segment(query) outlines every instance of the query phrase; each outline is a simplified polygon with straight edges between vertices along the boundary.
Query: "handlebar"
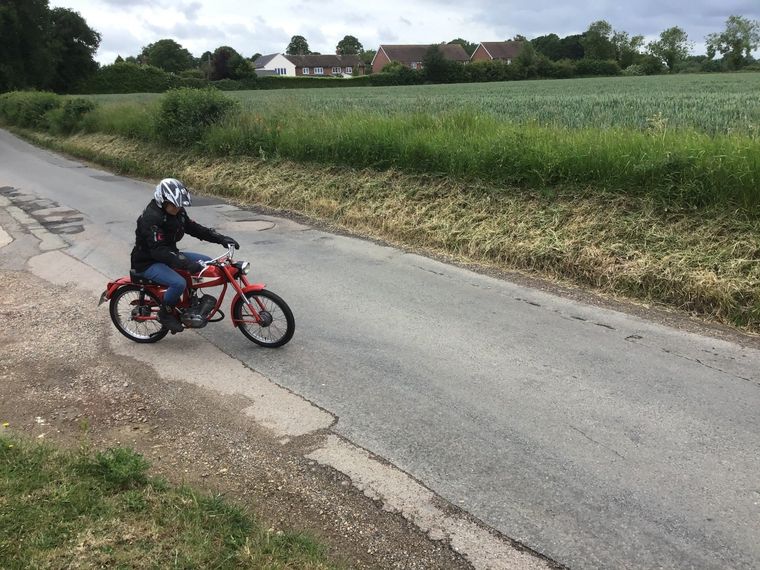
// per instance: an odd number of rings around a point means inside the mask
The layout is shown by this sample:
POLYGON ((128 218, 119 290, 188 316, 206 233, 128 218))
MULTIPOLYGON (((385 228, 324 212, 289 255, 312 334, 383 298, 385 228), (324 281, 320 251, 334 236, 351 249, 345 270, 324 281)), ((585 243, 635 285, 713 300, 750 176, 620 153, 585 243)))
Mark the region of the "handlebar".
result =
POLYGON ((199 261, 198 263, 203 266, 203 269, 197 274, 197 278, 200 278, 207 268, 212 265, 216 265, 224 259, 232 260, 234 257, 234 245, 228 245, 227 248, 228 248, 227 252, 217 257, 207 261, 199 261))

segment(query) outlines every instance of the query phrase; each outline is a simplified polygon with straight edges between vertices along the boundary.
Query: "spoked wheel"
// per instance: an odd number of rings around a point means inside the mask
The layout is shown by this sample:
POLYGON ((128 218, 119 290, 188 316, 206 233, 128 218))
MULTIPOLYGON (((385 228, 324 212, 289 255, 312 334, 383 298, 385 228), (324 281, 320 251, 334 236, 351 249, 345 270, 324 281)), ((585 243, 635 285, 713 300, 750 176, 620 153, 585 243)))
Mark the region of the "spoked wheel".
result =
POLYGON ((169 331, 160 323, 156 320, 147 320, 146 317, 155 317, 160 306, 160 301, 154 294, 137 286, 127 285, 118 290, 111 299, 109 308, 112 321, 118 330, 125 336, 134 342, 143 343, 151 343, 159 341, 167 335, 169 331))
POLYGON ((233 318, 237 321, 241 321, 238 326, 240 330, 249 340, 263 347, 274 348, 282 346, 291 340, 295 327, 295 322, 292 312, 284 300, 270 291, 264 290, 248 292, 246 296, 255 309, 259 316, 258 321, 242 297, 237 300, 233 308, 233 318))

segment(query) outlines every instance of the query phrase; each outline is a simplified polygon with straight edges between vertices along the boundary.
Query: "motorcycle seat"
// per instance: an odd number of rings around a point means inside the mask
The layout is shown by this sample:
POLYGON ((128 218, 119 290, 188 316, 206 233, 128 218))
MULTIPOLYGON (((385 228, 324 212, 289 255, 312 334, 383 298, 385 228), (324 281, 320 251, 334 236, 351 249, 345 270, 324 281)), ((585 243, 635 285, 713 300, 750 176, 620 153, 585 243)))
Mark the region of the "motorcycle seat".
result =
POLYGON ((130 281, 135 284, 152 285, 162 285, 144 276, 142 273, 137 272, 130 268, 130 281))

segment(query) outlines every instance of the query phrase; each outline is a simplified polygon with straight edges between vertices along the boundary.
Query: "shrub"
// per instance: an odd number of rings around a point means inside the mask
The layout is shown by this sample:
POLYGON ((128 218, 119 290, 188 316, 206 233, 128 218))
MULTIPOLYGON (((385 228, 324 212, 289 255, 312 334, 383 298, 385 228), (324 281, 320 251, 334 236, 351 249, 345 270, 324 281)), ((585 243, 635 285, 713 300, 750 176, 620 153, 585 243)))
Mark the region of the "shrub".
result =
POLYGON ((642 76, 646 75, 642 66, 637 64, 632 64, 624 69, 621 73, 625 76, 642 76))
POLYGON ((576 62, 576 73, 580 76, 609 76, 620 75, 621 71, 619 64, 615 61, 611 60, 603 60, 585 59, 585 58, 576 62))
POLYGON ((80 98, 71 98, 65 100, 62 106, 52 109, 45 114, 45 118, 49 129, 56 134, 69 134, 83 127, 83 117, 95 109, 95 105, 91 100, 80 98))
POLYGON ((156 121, 156 132, 159 138, 165 142, 181 146, 188 146, 200 141, 207 127, 220 121, 232 111, 238 107, 238 103, 213 88, 199 90, 186 88, 181 88, 167 93, 160 101, 156 121))
POLYGON ((163 92, 169 89, 179 87, 182 83, 182 79, 176 75, 168 73, 156 67, 145 65, 139 65, 134 63, 122 62, 102 67, 86 82, 79 86, 78 93, 145 93, 149 92, 158 93, 163 92))
POLYGON ((53 93, 28 91, 29 92, 13 92, 0 95, 0 117, 9 124, 25 128, 47 128, 46 113, 60 106, 64 98, 53 93))

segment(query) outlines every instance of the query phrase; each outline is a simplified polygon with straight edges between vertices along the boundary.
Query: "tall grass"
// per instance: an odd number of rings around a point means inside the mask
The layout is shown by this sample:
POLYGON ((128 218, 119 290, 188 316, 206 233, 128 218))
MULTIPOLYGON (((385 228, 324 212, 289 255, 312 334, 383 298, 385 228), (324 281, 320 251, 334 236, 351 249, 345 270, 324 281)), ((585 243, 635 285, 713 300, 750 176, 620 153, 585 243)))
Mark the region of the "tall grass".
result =
MULTIPOLYGON (((350 167, 395 168, 407 171, 441 174, 499 184, 538 188, 567 185, 658 196, 662 202, 699 207, 713 203, 753 210, 760 204, 760 73, 706 76, 642 77, 385 88, 349 88, 337 90, 260 91, 236 93, 242 105, 222 121, 206 125, 192 139, 196 151, 219 156, 231 154, 268 158, 276 157, 350 167)), ((183 133, 174 128, 168 138, 159 115, 166 99, 99 96, 100 107, 85 119, 85 131, 119 134, 143 140, 179 140, 183 133)))
POLYGON ((559 185, 593 185, 605 189, 660 196, 664 202, 701 206, 721 201, 748 209, 760 204, 760 140, 748 136, 732 135, 711 136, 692 130, 671 130, 656 127, 646 131, 587 128, 580 129, 554 128, 533 124, 519 125, 498 121, 489 116, 468 112, 433 115, 419 113, 386 117, 350 112, 337 116, 294 112, 277 116, 239 115, 209 129, 201 143, 203 150, 216 155, 232 154, 272 156, 352 167, 393 168, 484 180, 491 183, 544 188, 559 185))

